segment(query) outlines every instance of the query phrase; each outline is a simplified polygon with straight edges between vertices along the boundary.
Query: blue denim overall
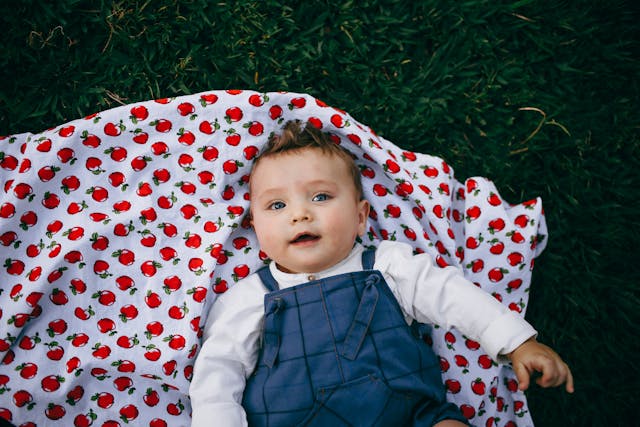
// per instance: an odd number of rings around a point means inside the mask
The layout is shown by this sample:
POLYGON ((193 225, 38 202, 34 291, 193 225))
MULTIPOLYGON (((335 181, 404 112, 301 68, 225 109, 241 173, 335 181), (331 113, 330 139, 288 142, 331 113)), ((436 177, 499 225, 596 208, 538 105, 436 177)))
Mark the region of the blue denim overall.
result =
POLYGON ((265 312, 263 342, 256 369, 246 384, 243 403, 250 426, 286 427, 299 426, 430 426, 442 419, 454 418, 467 423, 456 406, 446 401, 437 357, 423 341, 415 337, 405 320, 399 305, 380 272, 372 269, 375 251, 364 251, 362 260, 363 271, 342 274, 280 290, 268 267, 257 271, 269 293, 265 295, 265 312))

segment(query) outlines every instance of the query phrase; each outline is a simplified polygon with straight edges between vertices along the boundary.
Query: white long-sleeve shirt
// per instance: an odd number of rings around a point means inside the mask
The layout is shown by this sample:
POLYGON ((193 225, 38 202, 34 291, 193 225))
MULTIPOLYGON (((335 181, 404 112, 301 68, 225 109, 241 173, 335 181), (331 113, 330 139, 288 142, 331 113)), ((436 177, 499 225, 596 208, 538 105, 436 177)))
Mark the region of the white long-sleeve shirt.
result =
MULTIPOLYGON (((381 272, 409 322, 414 319, 422 323, 437 324, 446 329, 454 327, 470 338, 478 341, 486 352, 496 361, 500 355, 507 354, 537 333, 529 323, 463 277, 462 272, 454 267, 441 268, 435 265, 429 254, 413 255, 412 248, 405 243, 382 241, 376 252, 374 268, 381 272)), ((205 325, 202 347, 196 360, 190 390, 192 409, 192 427, 210 426, 214 420, 216 426, 247 426, 246 416, 241 404, 246 381, 253 371, 257 362, 264 314, 264 295, 268 292, 257 274, 253 274, 221 295, 213 305, 205 325)), ((311 274, 288 274, 277 269, 274 263, 270 263, 270 270, 281 290, 313 280, 362 269, 362 245, 356 244, 347 258, 327 270, 311 274)))

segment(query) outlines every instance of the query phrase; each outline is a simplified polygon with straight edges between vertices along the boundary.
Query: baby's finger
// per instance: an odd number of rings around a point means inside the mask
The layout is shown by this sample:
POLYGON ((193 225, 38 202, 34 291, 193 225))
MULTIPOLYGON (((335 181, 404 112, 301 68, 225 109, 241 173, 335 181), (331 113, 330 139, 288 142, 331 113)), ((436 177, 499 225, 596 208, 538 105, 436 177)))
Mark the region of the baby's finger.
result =
POLYGON ((518 390, 524 391, 528 389, 530 381, 530 374, 526 367, 522 364, 517 364, 513 366, 514 374, 515 372, 518 383, 518 390))
POLYGON ((572 373, 567 364, 567 373, 566 390, 569 394, 574 392, 574 382, 573 378, 572 373))

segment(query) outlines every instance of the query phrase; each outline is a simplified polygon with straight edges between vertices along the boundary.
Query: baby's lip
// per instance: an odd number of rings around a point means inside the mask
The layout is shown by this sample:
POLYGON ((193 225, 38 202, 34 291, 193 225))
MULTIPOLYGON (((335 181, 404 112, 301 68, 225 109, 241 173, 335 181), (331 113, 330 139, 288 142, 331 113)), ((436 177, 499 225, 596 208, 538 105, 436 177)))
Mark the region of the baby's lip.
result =
POLYGON ((309 232, 302 232, 295 235, 295 237, 289 242, 293 244, 297 243, 308 242, 317 240, 321 237, 317 235, 309 232))

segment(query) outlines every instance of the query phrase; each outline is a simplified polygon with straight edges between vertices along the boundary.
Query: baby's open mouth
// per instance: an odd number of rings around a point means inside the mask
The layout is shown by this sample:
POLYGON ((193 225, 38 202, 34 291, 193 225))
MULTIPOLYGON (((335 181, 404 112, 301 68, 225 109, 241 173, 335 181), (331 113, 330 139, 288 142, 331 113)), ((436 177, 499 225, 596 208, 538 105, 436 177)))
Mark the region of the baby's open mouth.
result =
POLYGON ((319 239, 320 237, 319 236, 308 233, 302 233, 298 235, 290 242, 293 243, 298 243, 314 241, 319 239))

